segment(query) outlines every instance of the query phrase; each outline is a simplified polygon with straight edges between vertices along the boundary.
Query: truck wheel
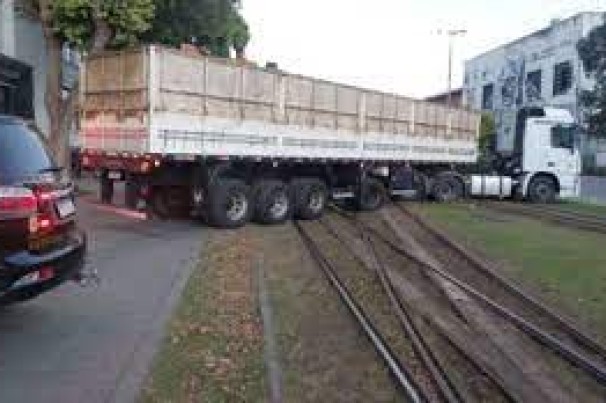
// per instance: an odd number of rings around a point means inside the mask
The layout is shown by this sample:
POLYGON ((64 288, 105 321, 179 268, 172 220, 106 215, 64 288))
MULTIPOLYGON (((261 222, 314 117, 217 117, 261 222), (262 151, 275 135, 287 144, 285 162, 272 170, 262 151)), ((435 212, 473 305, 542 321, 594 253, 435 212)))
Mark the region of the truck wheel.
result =
POLYGON ((317 219, 322 216, 328 200, 328 192, 326 184, 322 180, 313 178, 297 178, 292 181, 291 186, 293 196, 295 215, 298 219, 307 220, 312 220, 317 219))
POLYGON ((535 203, 551 203, 555 200, 556 196, 556 185, 552 179, 548 177, 544 176, 539 176, 534 178, 533 178, 528 186, 528 196, 530 200, 535 203))
POLYGON ((413 183, 415 194, 414 200, 418 201, 422 201, 426 200, 428 193, 428 179, 425 174, 418 172, 414 172, 413 183))
POLYGON ((140 194, 140 185, 136 178, 128 177, 125 183, 125 204, 127 208, 136 210, 140 194))
POLYGON ((382 207, 386 199, 386 191, 384 185, 378 180, 374 178, 365 178, 362 182, 357 200, 359 209, 363 211, 373 211, 382 207))
POLYGON ((112 202, 114 190, 114 182, 108 177, 106 172, 103 172, 100 177, 100 198, 102 203, 107 204, 111 204, 112 202))
POLYGON ((208 215, 210 223, 215 226, 222 228, 239 228, 246 224, 250 217, 252 210, 251 204, 250 189, 244 182, 238 179, 219 179, 211 188, 208 197, 208 215))
POLYGON ((260 180, 255 184, 253 192, 254 198, 254 219, 258 222, 264 224, 276 224, 285 222, 291 216, 292 204, 288 187, 285 183, 279 180, 260 180))
POLYGON ((442 175, 435 178, 432 188, 432 195, 435 200, 441 202, 452 202, 461 199, 464 195, 464 185, 459 179, 451 175, 442 175))

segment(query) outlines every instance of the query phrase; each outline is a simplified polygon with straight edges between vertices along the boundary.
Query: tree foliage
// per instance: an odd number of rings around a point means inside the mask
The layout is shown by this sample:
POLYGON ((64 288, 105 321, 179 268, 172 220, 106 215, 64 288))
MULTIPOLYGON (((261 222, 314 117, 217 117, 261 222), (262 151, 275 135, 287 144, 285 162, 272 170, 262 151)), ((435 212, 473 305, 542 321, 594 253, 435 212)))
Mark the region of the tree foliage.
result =
POLYGON ((93 53, 110 46, 119 46, 133 43, 140 34, 149 29, 154 12, 154 0, 16 0, 16 5, 33 19, 40 23, 45 39, 48 64, 46 68, 46 83, 45 102, 50 122, 49 143, 58 162, 68 168, 69 164, 69 134, 74 118, 74 95, 64 98, 61 85, 62 67, 62 48, 65 43, 93 53))
POLYGON ((595 80, 595 85, 592 90, 584 91, 580 94, 580 102, 583 108, 584 115, 584 119, 590 134, 595 136, 606 137, 606 21, 605 23, 593 29, 586 38, 581 39, 577 45, 577 50, 582 61, 585 72, 591 74, 595 80))
POLYGON ((238 10, 239 2, 232 0, 156 0, 156 13, 151 29, 145 36, 146 41, 164 44, 176 47, 182 43, 194 43, 198 45, 207 47, 214 55, 228 57, 230 48, 235 49, 237 53, 242 53, 250 38, 248 27, 238 10))
POLYGON ((494 116, 491 112, 483 112, 481 116, 480 127, 479 142, 479 146, 480 152, 484 153, 489 152, 492 145, 494 141, 496 134, 496 128, 494 116))

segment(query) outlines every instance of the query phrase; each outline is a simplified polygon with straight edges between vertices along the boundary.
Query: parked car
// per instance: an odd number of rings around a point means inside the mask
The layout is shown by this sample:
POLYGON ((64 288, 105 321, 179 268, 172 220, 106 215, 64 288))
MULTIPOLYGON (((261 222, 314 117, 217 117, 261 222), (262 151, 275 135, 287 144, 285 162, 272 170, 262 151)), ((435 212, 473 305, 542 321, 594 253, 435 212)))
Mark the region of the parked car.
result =
POLYGON ((0 115, 0 305, 31 299, 71 279, 78 279, 82 271, 86 247, 86 235, 77 227, 73 185, 70 180, 64 177, 63 169, 55 165, 41 135, 18 118, 0 115))

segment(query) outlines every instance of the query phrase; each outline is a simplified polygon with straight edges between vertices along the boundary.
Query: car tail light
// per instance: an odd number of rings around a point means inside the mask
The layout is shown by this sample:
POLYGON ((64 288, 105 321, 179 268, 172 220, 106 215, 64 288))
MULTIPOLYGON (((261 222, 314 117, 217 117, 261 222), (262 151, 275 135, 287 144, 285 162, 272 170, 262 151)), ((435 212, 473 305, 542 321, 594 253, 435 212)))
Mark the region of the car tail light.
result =
POLYGON ((38 206, 38 201, 34 193, 30 190, 26 188, 16 187, 4 187, 0 186, 0 218, 26 217, 35 213, 38 206))

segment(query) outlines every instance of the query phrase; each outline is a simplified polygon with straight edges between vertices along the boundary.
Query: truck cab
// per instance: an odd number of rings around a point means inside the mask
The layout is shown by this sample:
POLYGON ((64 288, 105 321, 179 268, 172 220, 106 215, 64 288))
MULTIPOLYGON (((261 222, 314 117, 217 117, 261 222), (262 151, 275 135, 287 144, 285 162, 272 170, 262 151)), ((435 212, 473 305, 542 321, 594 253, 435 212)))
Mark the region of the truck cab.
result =
POLYGON ((502 124, 500 128, 501 133, 497 133, 502 149, 507 142, 502 140, 510 133, 514 134, 508 151, 500 150, 501 155, 500 164, 497 170, 499 174, 511 177, 514 182, 514 190, 517 197, 536 202, 549 202, 554 200, 558 197, 565 198, 577 197, 580 189, 581 158, 579 148, 579 140, 580 129, 572 115, 568 110, 549 107, 527 107, 519 110, 515 117, 515 122, 510 125, 502 124))
POLYGON ((577 197, 579 193, 579 178, 581 171, 581 158, 578 143, 580 130, 570 112, 563 109, 543 108, 543 116, 531 116, 526 118, 523 143, 523 155, 521 169, 524 174, 524 179, 521 184, 523 194, 532 199, 545 197, 550 198, 553 191, 563 198, 577 197), (551 181, 555 187, 551 189, 547 182, 551 181))

